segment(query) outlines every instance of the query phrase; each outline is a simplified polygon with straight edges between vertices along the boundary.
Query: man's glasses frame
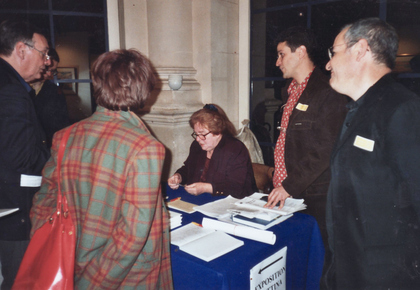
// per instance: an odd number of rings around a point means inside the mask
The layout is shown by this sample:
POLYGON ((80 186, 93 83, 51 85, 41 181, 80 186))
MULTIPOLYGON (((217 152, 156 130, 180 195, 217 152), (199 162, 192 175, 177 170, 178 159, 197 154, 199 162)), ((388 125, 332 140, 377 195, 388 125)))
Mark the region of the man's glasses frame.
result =
POLYGON ((330 61, 334 56, 335 52, 334 51, 334 47, 340 46, 345 44, 347 43, 343 43, 336 45, 332 46, 329 48, 328 49, 328 54, 330 61))
POLYGON ((197 137, 199 137, 199 139, 204 140, 206 140, 206 136, 210 134, 211 133, 213 132, 209 132, 205 134, 196 134, 194 131, 191 135, 194 140, 196 140, 197 137))
POLYGON ((50 56, 48 55, 49 54, 39 50, 32 45, 27 43, 24 43, 24 44, 33 49, 34 49, 40 53, 41 53, 41 54, 45 60, 50 60, 50 56))
POLYGON ((340 46, 343 45, 347 45, 347 48, 349 48, 353 46, 354 44, 358 42, 359 41, 351 41, 347 43, 343 43, 331 46, 332 47, 328 48, 328 55, 330 60, 334 57, 335 53, 334 51, 334 47, 340 46))

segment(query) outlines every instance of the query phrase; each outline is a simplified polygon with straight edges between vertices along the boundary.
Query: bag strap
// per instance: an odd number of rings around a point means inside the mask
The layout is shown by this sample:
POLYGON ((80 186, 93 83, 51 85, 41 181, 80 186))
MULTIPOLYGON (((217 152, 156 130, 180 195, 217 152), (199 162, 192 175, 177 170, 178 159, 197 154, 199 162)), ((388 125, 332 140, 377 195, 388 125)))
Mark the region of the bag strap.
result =
POLYGON ((62 199, 63 197, 64 203, 64 212, 63 214, 65 218, 67 218, 68 212, 68 207, 67 200, 65 196, 62 196, 61 189, 61 177, 60 179, 61 171, 61 165, 65 150, 68 139, 71 131, 75 124, 73 124, 65 131, 59 147, 57 158, 57 181, 58 185, 57 206, 57 213, 59 214, 61 210, 62 199))

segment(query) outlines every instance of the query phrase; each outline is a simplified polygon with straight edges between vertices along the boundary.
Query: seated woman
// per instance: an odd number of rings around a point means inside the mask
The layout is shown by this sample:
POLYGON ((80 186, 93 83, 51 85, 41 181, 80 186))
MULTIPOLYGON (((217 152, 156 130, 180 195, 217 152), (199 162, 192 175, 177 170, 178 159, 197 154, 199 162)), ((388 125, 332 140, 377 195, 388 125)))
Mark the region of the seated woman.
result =
POLYGON ((219 106, 212 104, 208 104, 192 115, 189 122, 194 131, 191 136, 194 140, 191 146, 189 155, 183 166, 177 170, 173 176, 168 179, 168 185, 173 189, 177 189, 181 183, 185 186, 185 190, 192 195, 198 195, 206 192, 215 195, 230 195, 236 198, 242 198, 258 191, 255 181, 249 153, 245 145, 239 140, 235 138, 236 132, 235 128, 228 118, 223 110, 219 106))

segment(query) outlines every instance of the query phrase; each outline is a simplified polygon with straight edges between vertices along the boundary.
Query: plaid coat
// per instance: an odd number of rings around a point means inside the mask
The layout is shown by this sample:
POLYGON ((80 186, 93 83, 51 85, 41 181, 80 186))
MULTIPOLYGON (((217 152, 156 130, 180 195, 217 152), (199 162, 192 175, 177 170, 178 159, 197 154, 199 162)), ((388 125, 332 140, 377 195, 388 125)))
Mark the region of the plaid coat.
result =
MULTIPOLYGON (((142 121, 132 112, 117 112, 98 107, 97 111, 89 118, 78 123, 71 131, 62 163, 61 176, 62 192, 67 196, 71 216, 77 229, 77 236, 75 270, 75 289, 173 289, 172 280, 169 241, 168 213, 165 207, 160 190, 160 180, 165 151, 164 147, 152 137, 142 121)), ((46 222, 56 206, 57 182, 57 173, 56 169, 58 149, 64 130, 54 136, 52 154, 43 171, 43 179, 40 191, 35 195, 31 212, 32 233, 46 222)))

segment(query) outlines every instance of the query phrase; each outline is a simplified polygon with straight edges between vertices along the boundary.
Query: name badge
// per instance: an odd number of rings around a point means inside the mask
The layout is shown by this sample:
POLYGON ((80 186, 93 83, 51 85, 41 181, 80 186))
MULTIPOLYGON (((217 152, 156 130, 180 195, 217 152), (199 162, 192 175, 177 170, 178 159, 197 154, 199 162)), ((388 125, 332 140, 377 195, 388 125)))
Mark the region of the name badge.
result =
POLYGON ((354 141, 354 143, 353 145, 358 148, 371 152, 373 152, 375 141, 357 135, 354 141))
POLYGON ((37 187, 41 186, 42 176, 29 175, 21 174, 20 185, 22 187, 37 187))
POLYGON ((304 104, 298 103, 296 107, 296 109, 297 109, 301 111, 306 111, 308 109, 308 105, 304 104))

